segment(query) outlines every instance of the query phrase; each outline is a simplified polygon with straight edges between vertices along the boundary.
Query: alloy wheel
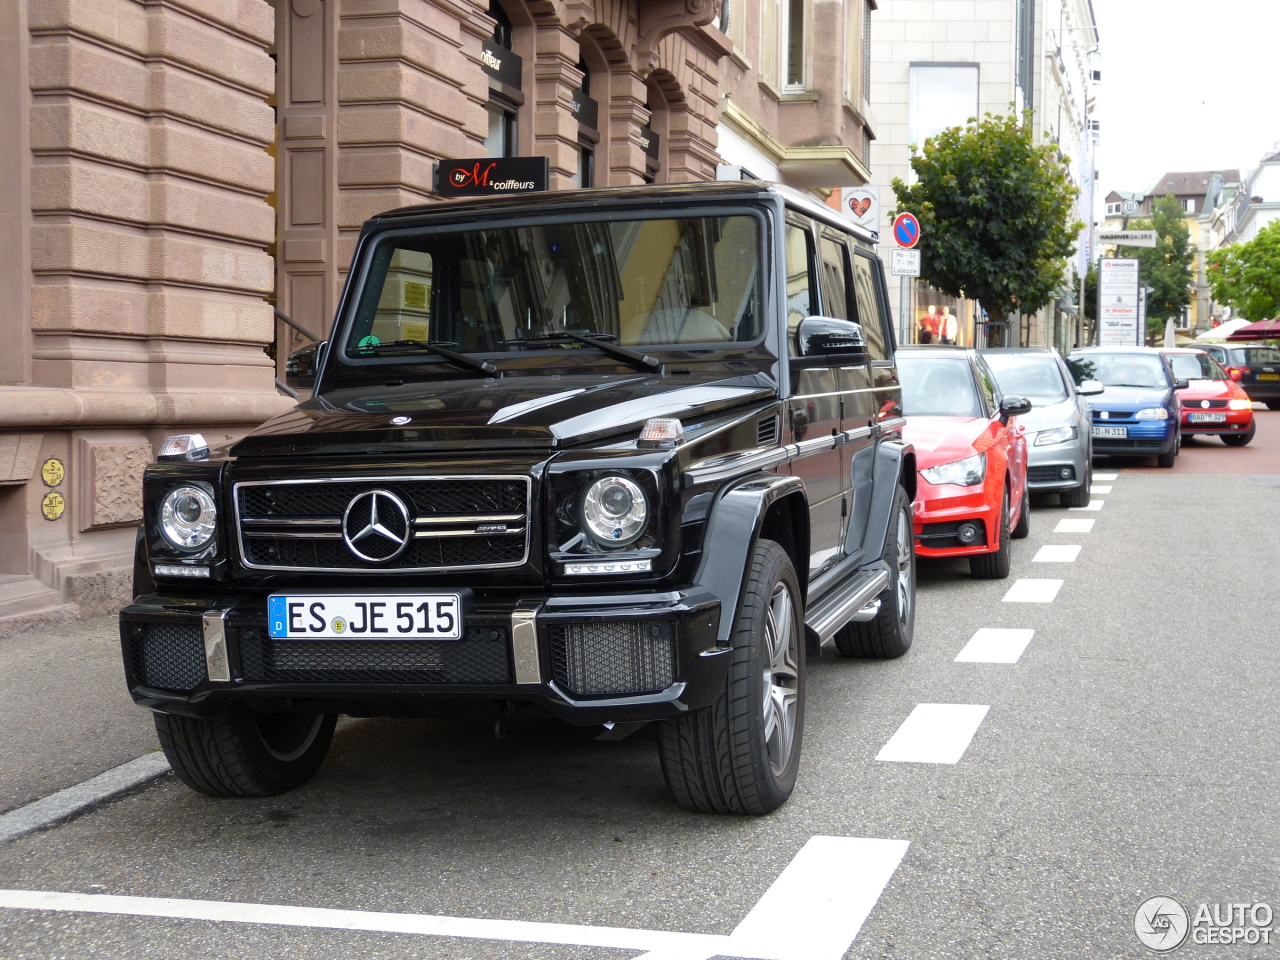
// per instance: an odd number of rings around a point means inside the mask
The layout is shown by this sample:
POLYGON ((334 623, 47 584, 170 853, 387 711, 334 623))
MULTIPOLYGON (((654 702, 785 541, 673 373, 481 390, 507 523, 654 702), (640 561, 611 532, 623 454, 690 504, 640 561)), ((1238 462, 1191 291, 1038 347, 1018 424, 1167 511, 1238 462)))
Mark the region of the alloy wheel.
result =
POLYGON ((793 601, 786 584, 779 582, 775 586, 770 599, 765 626, 766 649, 769 661, 763 673, 763 707, 765 743, 770 766, 775 776, 781 776, 788 766, 795 743, 797 730, 799 642, 793 601))

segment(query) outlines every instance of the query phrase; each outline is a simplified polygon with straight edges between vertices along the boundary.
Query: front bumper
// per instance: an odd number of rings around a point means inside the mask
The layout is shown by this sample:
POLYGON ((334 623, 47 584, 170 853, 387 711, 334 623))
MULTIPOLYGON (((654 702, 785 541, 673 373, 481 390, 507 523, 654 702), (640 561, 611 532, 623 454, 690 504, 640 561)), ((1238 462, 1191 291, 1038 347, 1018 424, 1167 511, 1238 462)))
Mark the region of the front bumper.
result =
POLYGON ((1194 409, 1184 410, 1181 429, 1184 435, 1228 435, 1247 431, 1253 423, 1254 414, 1252 410, 1201 411, 1194 409), (1191 416, 1199 412, 1225 413, 1227 419, 1223 422, 1209 423, 1191 421, 1191 416))
POLYGON ((1027 487, 1030 491, 1045 492, 1057 492, 1075 489, 1085 483, 1088 475, 1088 447, 1089 441, 1087 437, 1079 437, 1062 443, 1036 446, 1033 440, 1028 446, 1027 487), (1064 471, 1068 472, 1067 476, 1061 476, 1064 471))
POLYGON ((999 548, 999 507, 988 504, 984 486, 978 485, 968 488, 951 485, 932 485, 920 476, 918 481, 913 528, 917 555, 924 557, 953 557, 990 553, 999 548), (950 533, 966 521, 972 521, 981 525, 983 535, 982 542, 971 545, 963 545, 950 533))
POLYGON ((729 648, 716 644, 722 604, 715 596, 698 587, 662 592, 534 596, 475 593, 461 641, 273 640, 267 634, 267 597, 144 595, 121 611, 120 626, 126 678, 134 701, 159 712, 206 717, 230 700, 253 700, 265 708, 344 713, 351 715, 459 716, 496 714, 510 703, 526 703, 579 725, 669 718, 710 705, 721 687, 730 661, 729 648))
POLYGON ((1093 436, 1093 456, 1124 456, 1147 457, 1158 456, 1169 452, 1174 448, 1177 438, 1176 420, 1159 420, 1118 422, 1095 420, 1093 426, 1124 426, 1128 434, 1124 439, 1093 436))

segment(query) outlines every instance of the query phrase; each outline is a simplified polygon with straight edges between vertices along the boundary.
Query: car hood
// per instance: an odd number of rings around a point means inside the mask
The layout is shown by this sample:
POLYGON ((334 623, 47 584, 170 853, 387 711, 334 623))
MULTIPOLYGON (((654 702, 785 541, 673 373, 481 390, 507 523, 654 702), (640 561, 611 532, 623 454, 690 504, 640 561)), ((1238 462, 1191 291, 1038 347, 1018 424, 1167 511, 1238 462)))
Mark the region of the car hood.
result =
POLYGON ((1105 388, 1103 393, 1089 398, 1090 405, 1096 410, 1108 410, 1117 408, 1153 406, 1163 405, 1168 397, 1169 387, 1145 388, 1112 386, 1105 388))
POLYGON ((1221 381, 1202 379, 1194 379, 1189 381, 1188 388, 1178 392, 1183 406, 1189 406, 1204 400, 1241 398, 1247 396, 1242 389, 1234 381, 1221 381))
POLYGON ((973 418, 930 416, 908 416, 903 431, 904 439, 915 447, 918 470, 966 458, 986 451, 995 440, 988 428, 991 422, 984 418, 973 418))
POLYGON ((289 412, 267 422, 229 448, 232 456, 277 456, 304 453, 357 453, 369 451, 518 450, 558 448, 635 430, 650 418, 702 416, 739 405, 777 397, 775 383, 762 373, 692 383, 689 377, 638 376, 633 378, 537 376, 411 384, 378 389, 340 390, 303 402, 289 412))
POLYGON ((1030 412, 1017 418, 1018 423, 1031 432, 1072 424, 1076 415, 1076 405, 1071 398, 1053 403, 1034 405, 1030 412))

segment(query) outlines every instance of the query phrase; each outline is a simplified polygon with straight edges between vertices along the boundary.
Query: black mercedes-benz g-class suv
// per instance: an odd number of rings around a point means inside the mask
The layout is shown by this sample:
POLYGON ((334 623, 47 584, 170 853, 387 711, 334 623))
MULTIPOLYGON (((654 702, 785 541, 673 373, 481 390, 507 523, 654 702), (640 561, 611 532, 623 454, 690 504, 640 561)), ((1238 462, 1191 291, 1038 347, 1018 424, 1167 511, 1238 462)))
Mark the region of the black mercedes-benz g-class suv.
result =
POLYGON ((213 795, 263 796, 296 787, 318 768, 338 716, 556 716, 579 726, 657 721, 662 770, 678 803, 691 810, 762 814, 781 806, 795 786, 805 709, 805 660, 830 639, 845 657, 899 657, 911 644, 916 595, 911 512, 916 473, 914 450, 902 440, 900 397, 882 270, 869 238, 828 208, 784 188, 752 181, 495 197, 395 210, 365 224, 329 339, 314 352, 314 396, 223 450, 209 451, 197 435, 171 438, 146 474, 134 601, 120 614, 126 681, 135 700, 153 711, 160 741, 175 771, 192 788, 213 795))

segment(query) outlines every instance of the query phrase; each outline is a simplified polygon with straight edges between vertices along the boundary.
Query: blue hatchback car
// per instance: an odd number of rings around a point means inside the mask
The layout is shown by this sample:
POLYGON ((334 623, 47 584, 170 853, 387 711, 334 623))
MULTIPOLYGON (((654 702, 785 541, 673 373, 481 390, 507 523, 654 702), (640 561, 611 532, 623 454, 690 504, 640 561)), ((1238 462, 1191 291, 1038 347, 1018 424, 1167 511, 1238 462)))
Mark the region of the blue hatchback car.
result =
POLYGON ((1180 448, 1181 406, 1176 392, 1187 387, 1188 381, 1175 378, 1164 356, 1156 348, 1134 347, 1084 347, 1069 354, 1067 361, 1077 385, 1087 380, 1098 380, 1104 387, 1104 393, 1091 398, 1093 451, 1095 456, 1156 456, 1159 467, 1172 467, 1180 448))

